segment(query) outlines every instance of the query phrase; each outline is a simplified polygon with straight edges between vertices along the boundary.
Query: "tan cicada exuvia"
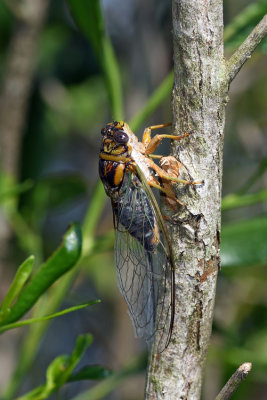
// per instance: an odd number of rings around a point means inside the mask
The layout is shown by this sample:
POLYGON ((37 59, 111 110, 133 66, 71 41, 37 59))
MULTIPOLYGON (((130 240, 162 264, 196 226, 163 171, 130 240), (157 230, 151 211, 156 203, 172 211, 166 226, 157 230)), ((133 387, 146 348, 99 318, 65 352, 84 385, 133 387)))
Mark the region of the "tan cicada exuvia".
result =
POLYGON ((106 125, 101 131, 102 137, 99 164, 99 172, 107 194, 111 199, 114 217, 115 239, 115 258, 119 288, 127 303, 137 337, 142 337, 150 344, 156 336, 158 352, 163 351, 169 344, 173 330, 175 309, 175 279, 173 253, 171 243, 165 223, 151 188, 156 188, 165 193, 168 198, 178 202, 171 188, 170 182, 176 182, 193 185, 202 183, 182 180, 167 172, 163 165, 159 166, 152 160, 154 151, 163 138, 179 140, 189 135, 176 136, 164 134, 151 137, 151 130, 172 125, 166 124, 152 126, 145 129, 142 142, 139 142, 137 138, 126 123, 122 121, 115 121, 106 125))

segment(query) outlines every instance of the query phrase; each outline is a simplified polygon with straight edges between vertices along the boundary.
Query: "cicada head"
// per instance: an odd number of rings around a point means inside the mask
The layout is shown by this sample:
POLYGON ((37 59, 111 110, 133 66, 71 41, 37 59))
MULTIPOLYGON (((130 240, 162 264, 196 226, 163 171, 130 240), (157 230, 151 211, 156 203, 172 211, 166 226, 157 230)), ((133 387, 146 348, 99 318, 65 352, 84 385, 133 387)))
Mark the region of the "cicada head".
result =
POLYGON ((131 155, 133 147, 136 147, 138 143, 138 139, 131 130, 127 123, 123 121, 113 121, 102 128, 101 133, 103 137, 102 141, 101 152, 111 155, 120 156, 124 156, 128 157, 131 155))

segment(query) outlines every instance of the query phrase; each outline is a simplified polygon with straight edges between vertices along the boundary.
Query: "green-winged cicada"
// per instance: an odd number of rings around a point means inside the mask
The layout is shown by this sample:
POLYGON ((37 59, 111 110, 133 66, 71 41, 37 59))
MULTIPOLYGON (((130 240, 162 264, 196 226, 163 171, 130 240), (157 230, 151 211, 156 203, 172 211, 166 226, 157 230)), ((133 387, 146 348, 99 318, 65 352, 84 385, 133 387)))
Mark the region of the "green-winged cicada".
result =
POLYGON ((102 139, 99 162, 99 171, 106 193, 111 199, 114 219, 115 239, 115 261, 119 288, 127 303, 129 311, 137 337, 143 337, 150 345, 156 337, 158 352, 163 351, 168 345, 170 341, 174 324, 175 308, 175 273, 173 253, 168 231, 151 187, 159 189, 170 199, 177 201, 171 187, 171 183, 176 182, 187 184, 196 184, 201 183, 182 180, 164 168, 165 158, 160 159, 160 166, 153 161, 153 153, 163 138, 179 140, 189 135, 176 136, 167 134, 151 136, 151 130, 171 125, 167 124, 151 126, 145 129, 141 143, 126 123, 122 121, 115 121, 107 124, 101 131, 102 139))

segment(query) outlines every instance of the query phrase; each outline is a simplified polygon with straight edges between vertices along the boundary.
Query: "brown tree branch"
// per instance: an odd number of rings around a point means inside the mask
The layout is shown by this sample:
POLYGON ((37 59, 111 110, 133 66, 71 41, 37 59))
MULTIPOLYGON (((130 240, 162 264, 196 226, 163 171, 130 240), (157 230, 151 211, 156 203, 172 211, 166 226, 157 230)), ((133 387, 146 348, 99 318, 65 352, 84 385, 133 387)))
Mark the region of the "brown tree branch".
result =
POLYGON ((215 400, 227 400, 231 398, 233 394, 237 389, 242 382, 247 376, 251 370, 252 369, 252 365, 250 362, 246 362, 241 365, 230 378, 217 396, 215 400))
POLYGON ((187 132, 194 133, 173 148, 173 153, 185 167, 188 175, 183 178, 198 181, 204 179, 204 185, 195 188, 181 187, 177 191, 177 198, 187 206, 178 208, 170 218, 173 223, 169 228, 171 232, 176 261, 176 311, 174 327, 171 342, 166 350, 160 354, 155 354, 152 350, 146 388, 146 399, 196 400, 200 398, 203 371, 210 337, 213 313, 217 275, 219 267, 220 219, 223 135, 225 115, 225 100, 228 89, 223 52, 223 0, 173 0, 174 73, 173 107, 173 126, 177 135, 187 132))
POLYGON ((240 70, 243 65, 251 56, 253 52, 262 40, 267 34, 267 15, 265 15, 255 28, 254 28, 250 34, 241 45, 234 53, 227 62, 226 66, 227 68, 228 77, 229 85, 240 70))

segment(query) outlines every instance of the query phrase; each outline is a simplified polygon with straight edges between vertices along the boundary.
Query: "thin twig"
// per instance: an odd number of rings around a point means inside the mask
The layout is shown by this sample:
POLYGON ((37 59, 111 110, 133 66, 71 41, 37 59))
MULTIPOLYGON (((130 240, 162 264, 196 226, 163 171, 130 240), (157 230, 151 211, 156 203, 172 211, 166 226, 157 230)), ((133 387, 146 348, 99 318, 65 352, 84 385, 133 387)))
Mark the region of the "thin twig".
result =
POLYGON ((230 399, 233 394, 237 389, 242 382, 247 376, 250 371, 251 371, 252 365, 250 362, 246 362, 241 365, 230 378, 217 396, 215 400, 226 400, 230 399))
POLYGON ((253 52, 267 33, 267 16, 266 14, 245 40, 229 59, 226 65, 228 70, 228 79, 230 84, 248 58, 250 58, 253 52))

